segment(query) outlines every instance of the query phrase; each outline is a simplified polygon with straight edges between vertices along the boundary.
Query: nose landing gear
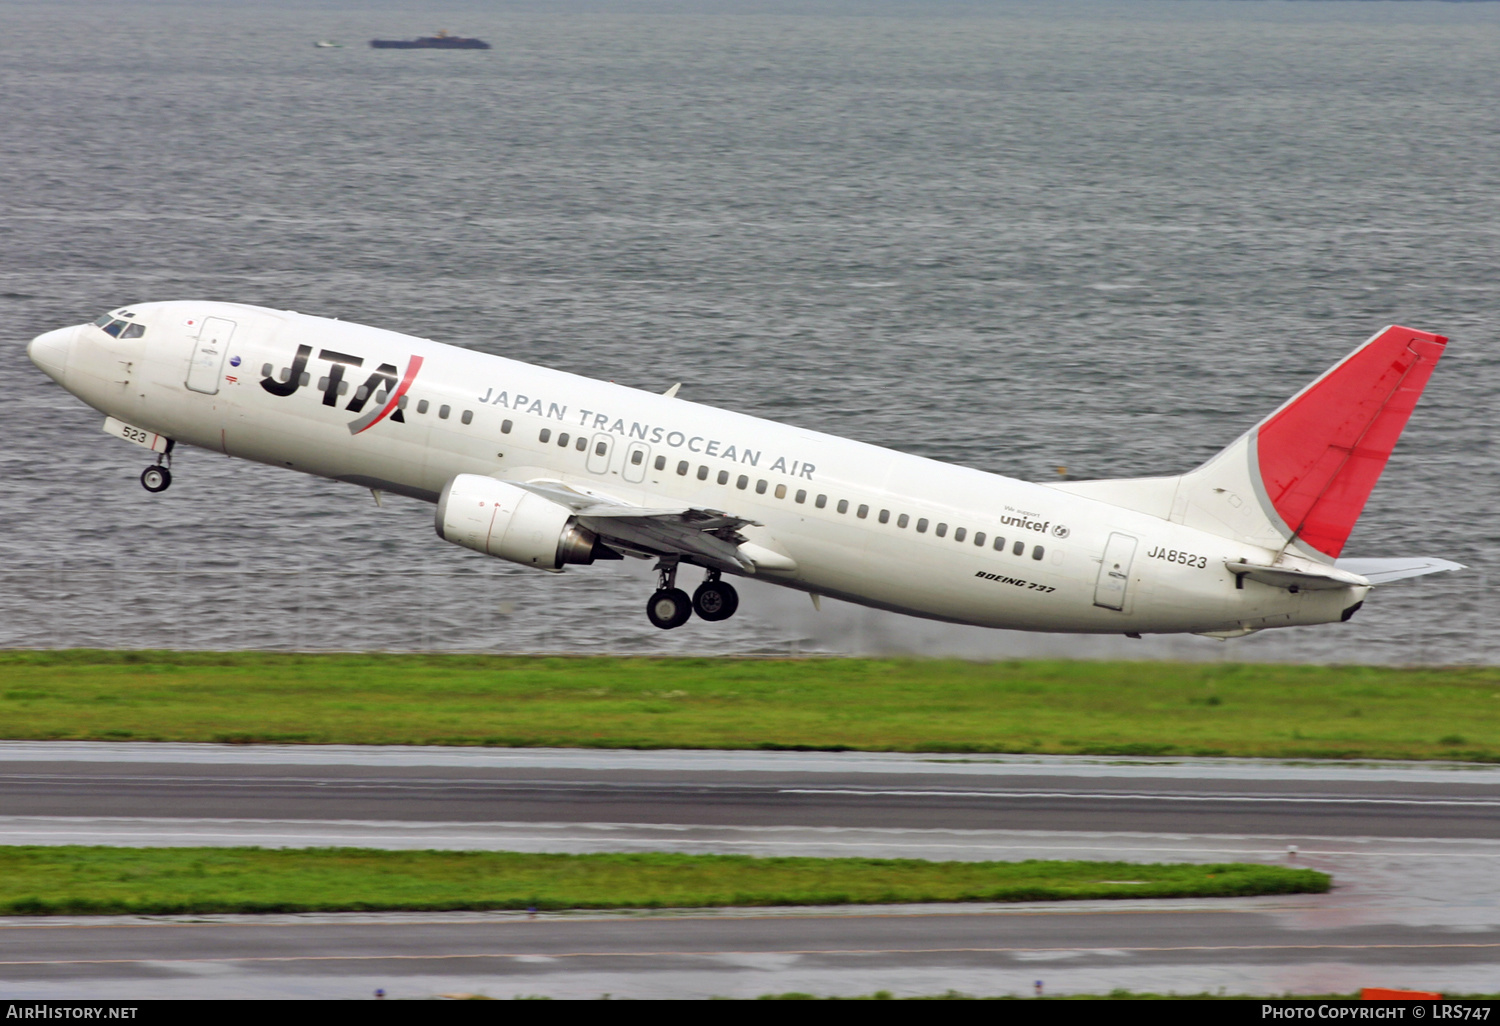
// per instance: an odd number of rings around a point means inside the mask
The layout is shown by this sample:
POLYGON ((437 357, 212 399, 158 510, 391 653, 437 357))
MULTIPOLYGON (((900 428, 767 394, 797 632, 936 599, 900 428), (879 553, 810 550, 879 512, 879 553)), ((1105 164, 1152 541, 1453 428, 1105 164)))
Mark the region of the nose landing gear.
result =
POLYGON ((140 478, 142 485, 148 492, 157 493, 164 491, 170 486, 172 479, 170 468, 171 454, 175 443, 171 440, 167 440, 165 451, 158 454, 156 464, 147 468, 141 473, 140 478))
POLYGON ((172 476, 168 465, 159 459, 158 464, 146 468, 140 476, 141 485, 149 492, 156 493, 165 491, 171 484, 172 476))
POLYGON ((664 560, 657 564, 658 588, 648 601, 647 615, 652 624, 662 629, 672 629, 684 625, 695 611, 700 618, 709 621, 727 620, 738 608, 738 593, 731 585, 720 580, 720 572, 711 569, 690 600, 687 594, 675 586, 677 563, 664 560))

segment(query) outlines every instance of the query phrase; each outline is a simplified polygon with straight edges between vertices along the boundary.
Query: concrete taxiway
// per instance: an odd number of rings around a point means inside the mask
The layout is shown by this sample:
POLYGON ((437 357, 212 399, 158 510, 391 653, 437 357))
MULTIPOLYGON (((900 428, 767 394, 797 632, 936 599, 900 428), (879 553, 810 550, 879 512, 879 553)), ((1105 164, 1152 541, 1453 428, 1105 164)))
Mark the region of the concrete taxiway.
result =
POLYGON ((559 851, 684 851, 972 859, 1083 858, 1149 861, 1289 861, 1334 873, 1337 889, 1328 895, 1210 901, 572 914, 531 918, 510 914, 0 919, 0 977, 9 996, 367 996, 380 986, 396 997, 458 992, 571 996, 751 996, 774 991, 1029 994, 1040 978, 1049 993, 1154 990, 1272 993, 1347 991, 1376 983, 1460 992, 1495 991, 1500 969, 1500 769, 1424 764, 1317 765, 1251 761, 939 757, 858 753, 747 753, 0 743, 0 843, 349 845, 559 851))

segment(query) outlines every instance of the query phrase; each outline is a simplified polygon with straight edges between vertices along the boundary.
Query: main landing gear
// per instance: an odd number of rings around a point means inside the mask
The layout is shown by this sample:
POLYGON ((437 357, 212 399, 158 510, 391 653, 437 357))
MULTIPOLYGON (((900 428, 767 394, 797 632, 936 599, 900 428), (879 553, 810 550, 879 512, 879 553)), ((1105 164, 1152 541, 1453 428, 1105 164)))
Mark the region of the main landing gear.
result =
POLYGON ((739 601, 736 589, 731 585, 720 580, 719 571, 711 570, 703 582, 694 593, 692 603, 694 611, 703 619, 709 621, 720 621, 730 618, 737 610, 739 601))
POLYGON ((658 588, 647 602, 647 615, 652 624, 662 629, 673 629, 686 623, 695 611, 703 620, 716 621, 728 619, 738 608, 738 592, 729 584, 720 580, 720 572, 712 569, 690 599, 685 592, 675 587, 677 564, 663 561, 657 564, 658 588))

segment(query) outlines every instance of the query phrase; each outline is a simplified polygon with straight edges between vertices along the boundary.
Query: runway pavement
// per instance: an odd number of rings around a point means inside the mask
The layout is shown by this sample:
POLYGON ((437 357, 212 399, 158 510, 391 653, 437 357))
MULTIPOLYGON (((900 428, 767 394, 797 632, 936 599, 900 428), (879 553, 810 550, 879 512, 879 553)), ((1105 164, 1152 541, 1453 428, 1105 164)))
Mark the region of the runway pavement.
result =
POLYGON ((1334 873, 1332 895, 1210 901, 541 916, 487 915, 0 919, 0 979, 8 996, 366 996, 382 986, 395 997, 460 992, 570 996, 751 996, 776 991, 1029 994, 1040 977, 1049 993, 1154 990, 1272 993, 1346 991, 1377 983, 1466 992, 1500 990, 1500 769, 1422 764, 1317 765, 1253 761, 978 757, 760 752, 746 753, 0 743, 0 843, 353 845, 565 851, 655 850, 941 858, 1113 858, 1143 861, 1290 860, 1334 873))

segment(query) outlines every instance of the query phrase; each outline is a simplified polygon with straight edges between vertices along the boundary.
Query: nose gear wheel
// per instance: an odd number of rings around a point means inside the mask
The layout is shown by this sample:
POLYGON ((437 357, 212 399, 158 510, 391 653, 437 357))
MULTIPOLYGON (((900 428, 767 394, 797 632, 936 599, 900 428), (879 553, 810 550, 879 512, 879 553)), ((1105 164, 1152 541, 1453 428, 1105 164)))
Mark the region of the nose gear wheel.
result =
POLYGON ((164 491, 170 486, 172 478, 170 470, 164 466, 154 465, 145 469, 140 476, 141 484, 148 492, 157 493, 164 491))

